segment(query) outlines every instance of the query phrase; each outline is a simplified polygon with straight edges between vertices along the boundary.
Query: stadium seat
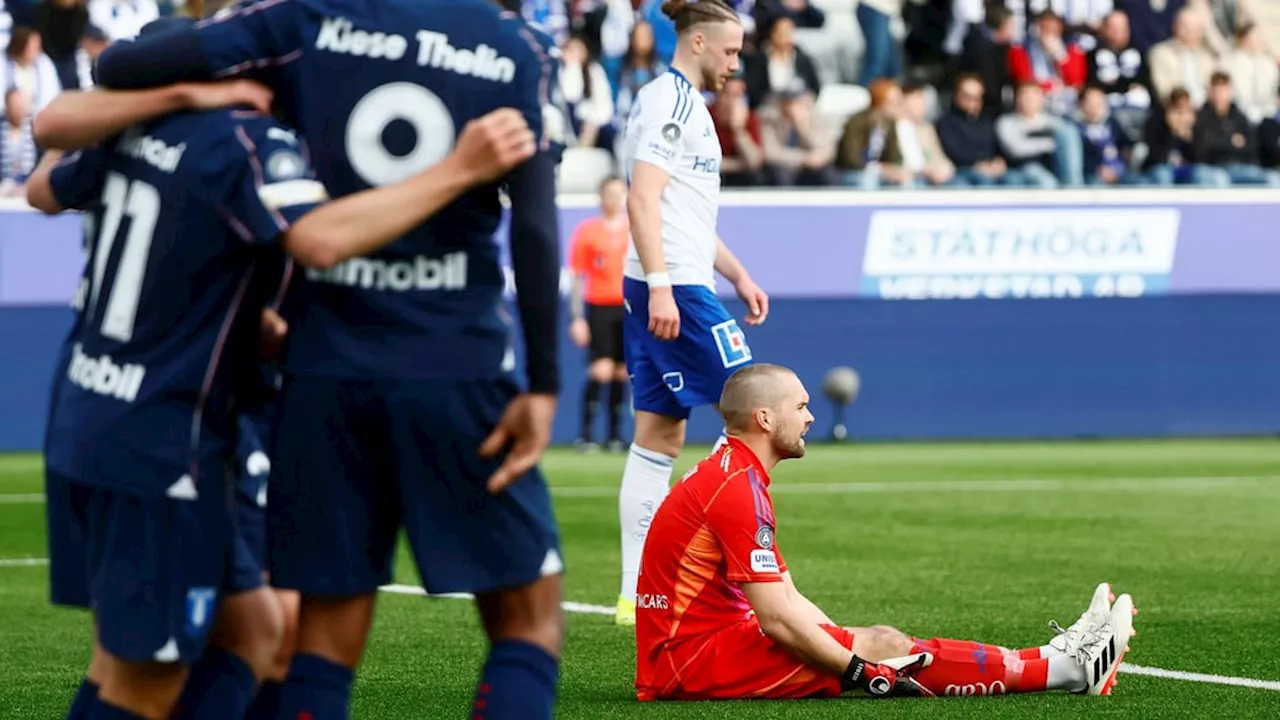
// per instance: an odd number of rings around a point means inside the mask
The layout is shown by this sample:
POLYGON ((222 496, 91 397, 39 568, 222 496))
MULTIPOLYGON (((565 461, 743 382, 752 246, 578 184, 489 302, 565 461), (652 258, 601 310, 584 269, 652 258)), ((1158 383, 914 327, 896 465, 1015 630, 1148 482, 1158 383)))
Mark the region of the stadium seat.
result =
POLYGON ((559 167, 558 184, 560 193, 595 193, 604 179, 614 173, 614 163, 612 155, 605 150, 597 148, 575 147, 566 149, 559 167))
MULTIPOLYGON (((824 24, 821 30, 826 39, 834 48, 836 72, 840 82, 850 83, 857 82, 865 49, 865 41, 855 16, 858 0, 812 0, 813 6, 823 11, 826 17, 824 24)), ((815 64, 819 65, 819 73, 823 63, 815 57, 815 64)), ((797 32, 797 44, 802 43, 797 32)), ((801 46, 807 52, 809 47, 801 46)))
POLYGON ((841 56, 840 39, 825 28, 796 28, 795 33, 795 41, 798 48, 811 58, 820 82, 824 85, 841 82, 841 56))
POLYGON ((843 129, 849 117, 867 108, 871 102, 868 90, 858 85, 829 84, 822 88, 816 103, 816 110, 826 121, 829 127, 839 132, 843 129))

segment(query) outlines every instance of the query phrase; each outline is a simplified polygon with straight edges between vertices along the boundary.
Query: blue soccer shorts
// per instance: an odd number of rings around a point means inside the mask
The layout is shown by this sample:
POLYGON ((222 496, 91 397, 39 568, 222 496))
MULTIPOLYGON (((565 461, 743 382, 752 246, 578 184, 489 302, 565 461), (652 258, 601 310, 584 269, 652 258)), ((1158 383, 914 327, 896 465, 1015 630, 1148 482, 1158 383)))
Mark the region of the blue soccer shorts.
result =
POLYGON ((234 537, 230 496, 225 463, 207 463, 193 487, 198 491, 187 497, 143 496, 111 489, 100 483, 85 484, 51 472, 46 475, 50 554, 51 597, 55 604, 92 608, 96 618, 100 644, 110 653, 125 660, 192 663, 202 654, 231 562, 234 537))
POLYGON ((649 288, 646 283, 628 278, 624 282, 624 297, 627 311, 624 326, 625 361, 631 377, 634 409, 687 420, 693 408, 718 403, 724 383, 734 371, 752 362, 752 354, 742 331, 712 290, 704 286, 678 285, 673 287, 674 299, 680 314, 680 335, 672 341, 660 341, 648 331, 649 288))
POLYGON ((285 377, 274 444, 268 518, 268 563, 272 585, 314 595, 348 596, 370 593, 392 581, 398 534, 403 527, 423 584, 429 592, 483 592, 519 587, 563 571, 557 528, 545 479, 536 467, 502 493, 492 496, 484 486, 503 458, 481 459, 477 451, 519 389, 509 379, 473 380, 360 381, 311 376, 285 377))

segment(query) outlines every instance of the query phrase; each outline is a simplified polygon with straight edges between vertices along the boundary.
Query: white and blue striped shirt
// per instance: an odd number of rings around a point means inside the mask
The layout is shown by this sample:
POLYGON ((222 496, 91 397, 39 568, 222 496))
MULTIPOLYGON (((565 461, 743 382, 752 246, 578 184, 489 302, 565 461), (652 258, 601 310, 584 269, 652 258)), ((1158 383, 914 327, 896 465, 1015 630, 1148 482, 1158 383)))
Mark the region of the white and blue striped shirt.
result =
MULTIPOLYGON (((704 98, 681 73, 672 69, 642 87, 636 95, 627 121, 622 148, 622 158, 629 184, 637 162, 649 163, 667 172, 670 180, 661 197, 662 240, 667 269, 673 284, 715 287, 714 265, 718 238, 716 230, 720 189, 721 149, 713 121, 704 98)), ((643 280, 645 275, 632 242, 626 270, 627 277, 643 280)))

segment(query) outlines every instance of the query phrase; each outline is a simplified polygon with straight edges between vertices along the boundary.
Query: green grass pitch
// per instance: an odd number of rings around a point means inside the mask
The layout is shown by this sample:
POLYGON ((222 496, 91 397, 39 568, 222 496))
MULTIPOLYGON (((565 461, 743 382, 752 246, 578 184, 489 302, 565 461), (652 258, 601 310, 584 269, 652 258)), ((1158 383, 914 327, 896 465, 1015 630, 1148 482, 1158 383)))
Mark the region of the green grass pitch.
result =
MULTIPOLYGON (((1013 646, 1041 645, 1049 636, 1046 621, 1073 622, 1101 579, 1133 594, 1141 611, 1128 663, 1153 668, 1280 682, 1280 654, 1275 639, 1280 607, 1280 442, 1260 440, 1023 444, 814 446, 806 459, 781 465, 774 478, 779 540, 800 588, 842 624, 890 624, 917 635, 976 639, 1013 646)), ((633 638, 604 615, 571 613, 557 717, 597 720, 620 718, 1028 718, 1100 716, 1122 718, 1280 718, 1280 691, 1123 674, 1113 697, 1092 698, 1064 695, 925 700, 640 704, 633 700, 633 638)), ((88 658, 88 616, 47 605, 47 567, 14 560, 45 557, 40 461, 33 455, 0 457, 0 719, 60 718, 88 658)), ((382 594, 377 625, 355 689, 354 717, 393 720, 467 717, 474 676, 485 649, 473 611, 466 601, 382 594)), ((616 489, 623 458, 611 455, 581 456, 557 449, 546 460, 564 540, 567 600, 598 605, 612 605, 617 589, 616 489)), ((410 561, 401 554, 398 582, 416 583, 410 561)), ((685 454, 677 474, 706 450, 698 447, 685 454)))

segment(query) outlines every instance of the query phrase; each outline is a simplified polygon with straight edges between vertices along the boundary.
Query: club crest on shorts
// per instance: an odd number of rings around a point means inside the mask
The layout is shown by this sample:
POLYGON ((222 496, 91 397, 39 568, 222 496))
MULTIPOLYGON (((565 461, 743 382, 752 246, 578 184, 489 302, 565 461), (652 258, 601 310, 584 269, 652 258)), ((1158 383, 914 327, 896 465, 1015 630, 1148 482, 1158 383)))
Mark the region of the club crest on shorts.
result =
POLYGON ((195 587, 188 590, 186 601, 186 632, 189 636, 196 637, 202 636, 209 629, 213 617, 217 592, 215 588, 209 587, 195 587))
POLYGON ((772 548, 774 543, 774 529, 766 525, 761 525, 758 529, 755 535, 755 541, 758 546, 763 549, 768 550, 772 548))

